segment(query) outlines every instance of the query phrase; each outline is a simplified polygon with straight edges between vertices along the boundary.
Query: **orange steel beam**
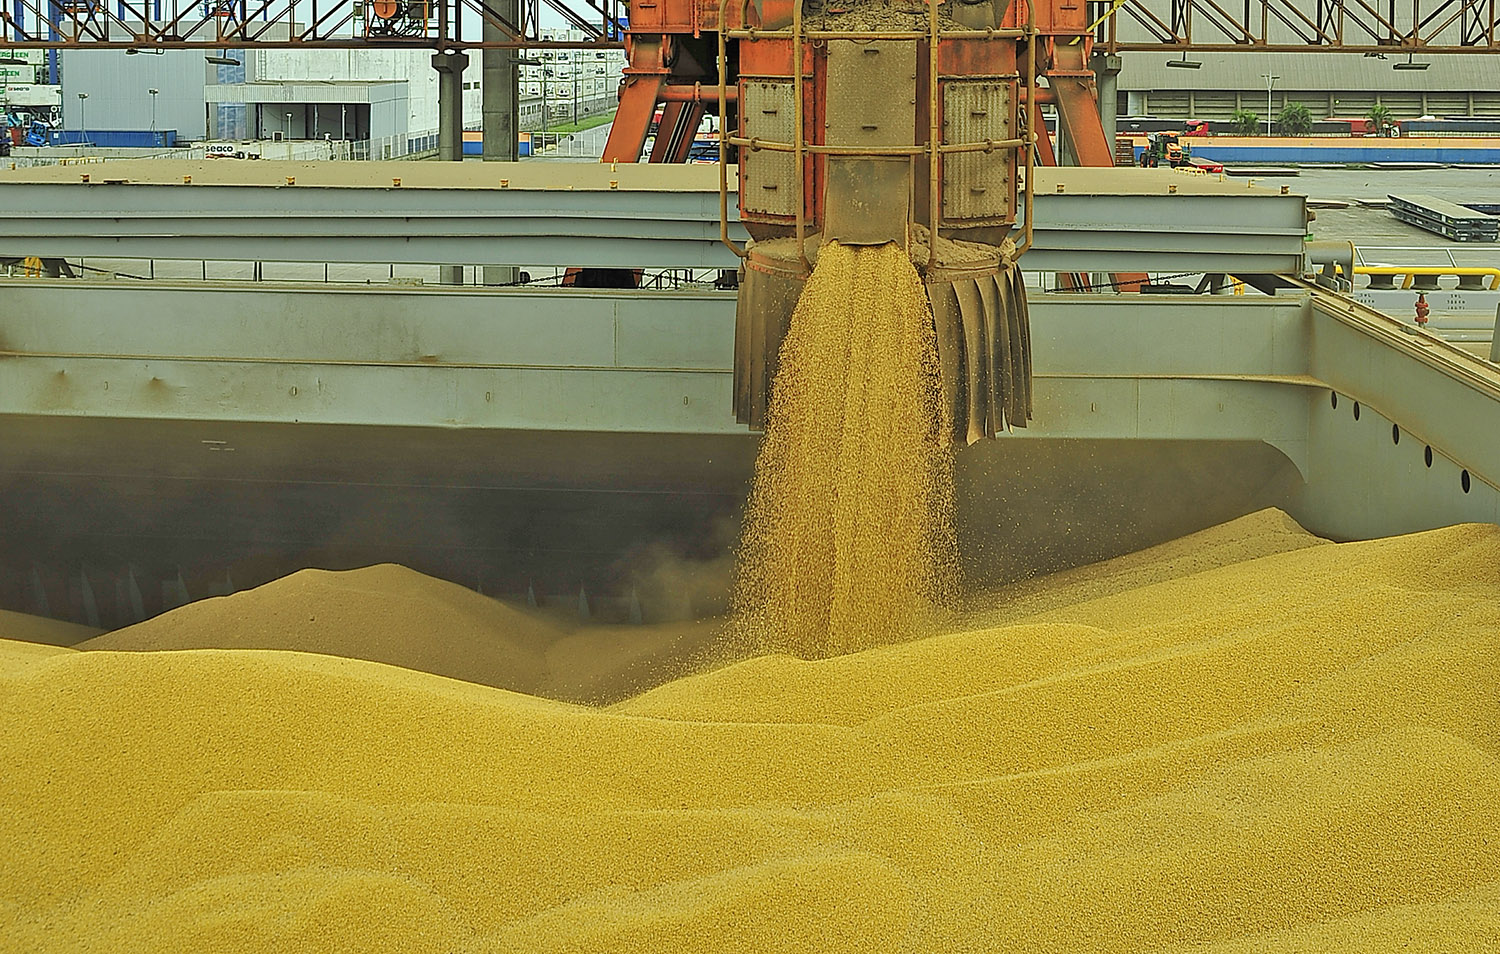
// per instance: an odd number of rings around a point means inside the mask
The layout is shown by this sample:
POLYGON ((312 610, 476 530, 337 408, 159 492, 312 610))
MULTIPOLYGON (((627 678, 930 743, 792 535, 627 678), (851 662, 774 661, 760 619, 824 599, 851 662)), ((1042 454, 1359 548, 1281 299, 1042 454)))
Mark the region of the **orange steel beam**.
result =
POLYGON ((1085 44, 1068 44, 1048 43, 1052 46, 1051 67, 1045 72, 1057 107, 1060 129, 1065 130, 1068 142, 1080 166, 1097 167, 1114 166, 1113 144, 1106 142, 1096 100, 1093 75, 1087 64, 1085 44))
POLYGON ((702 121, 705 111, 701 104, 691 103, 668 103, 664 109, 663 118, 659 126, 650 161, 654 163, 683 163, 688 160, 698 127, 702 121))
POLYGON ((683 134, 678 138, 677 146, 670 160, 679 163, 684 163, 689 160, 692 148, 696 140, 697 131, 706 113, 706 108, 701 104, 693 104, 688 107, 682 119, 683 134))
POLYGON ((630 62, 626 69, 617 112, 601 157, 602 161, 634 163, 639 161, 660 94, 669 73, 664 56, 665 38, 660 36, 633 36, 630 45, 630 62))
MULTIPOLYGON (((660 99, 669 102, 685 102, 717 104, 718 98, 717 88, 713 86, 705 87, 698 83, 691 85, 681 84, 664 86, 660 93, 660 99)), ((725 103, 735 103, 738 99, 738 88, 730 85, 725 91, 725 103)))
POLYGON ((1037 151, 1040 164, 1046 166, 1057 166, 1058 162, 1051 135, 1047 127, 1041 108, 1041 101, 1031 103, 1032 128, 1037 132, 1037 151))
POLYGON ((650 163, 665 163, 673 160, 669 158, 673 153, 679 126, 687 105, 679 102, 668 102, 662 106, 662 117, 659 122, 649 159, 650 163))

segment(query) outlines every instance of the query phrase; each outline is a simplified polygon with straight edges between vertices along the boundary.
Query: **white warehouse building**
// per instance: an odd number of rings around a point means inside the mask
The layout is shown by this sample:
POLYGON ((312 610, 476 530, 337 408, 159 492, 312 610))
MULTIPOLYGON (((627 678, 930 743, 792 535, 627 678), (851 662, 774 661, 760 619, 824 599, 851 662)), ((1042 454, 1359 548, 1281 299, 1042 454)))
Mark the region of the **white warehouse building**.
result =
MULTIPOLYGON (((60 55, 64 125, 67 129, 175 129, 180 139, 378 139, 425 135, 437 128, 437 76, 427 50, 373 49, 345 50, 249 50, 230 48, 214 53, 212 63, 201 51, 171 50, 130 55, 120 51, 66 50, 60 55)), ((465 73, 464 124, 477 127, 480 118, 479 61, 476 55, 465 73)))
MULTIPOLYGON (((540 129, 545 108, 548 126, 576 122, 591 116, 613 111, 618 102, 619 85, 625 65, 624 51, 617 49, 598 50, 548 49, 526 53, 518 75, 521 129, 540 129)), ((544 30, 540 38, 551 41, 580 41, 584 39, 580 30, 544 30)))
MULTIPOLYGON (((416 140, 434 135, 438 124, 438 77, 428 49, 314 49, 302 50, 223 48, 208 55, 196 50, 141 51, 65 50, 60 55, 63 127, 75 130, 175 130, 180 140, 416 140)), ((614 111, 624 62, 622 50, 547 49, 523 52, 517 77, 521 130, 541 129, 545 109, 549 126, 570 123, 614 111)), ((482 54, 473 50, 463 80, 465 129, 480 129, 482 112, 482 54)), ((578 31, 544 30, 543 39, 582 41, 578 31)))
MULTIPOLYGON (((209 137, 219 139, 375 139, 429 134, 438 127, 438 72, 431 67, 431 51, 414 49, 270 50, 244 50, 243 68, 219 65, 216 82, 205 87, 205 99, 209 109, 209 137)), ((466 126, 478 126, 481 113, 478 57, 473 57, 464 74, 464 118, 466 126)))

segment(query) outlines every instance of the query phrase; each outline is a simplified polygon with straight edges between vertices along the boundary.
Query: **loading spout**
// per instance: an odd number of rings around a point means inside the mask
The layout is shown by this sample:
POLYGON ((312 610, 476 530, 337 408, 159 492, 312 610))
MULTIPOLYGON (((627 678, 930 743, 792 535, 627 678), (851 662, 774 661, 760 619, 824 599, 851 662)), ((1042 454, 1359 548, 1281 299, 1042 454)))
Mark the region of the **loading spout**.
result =
POLYGON ((738 149, 740 219, 752 236, 742 268, 737 314, 734 394, 737 420, 754 428, 764 428, 781 347, 821 245, 898 245, 910 256, 925 285, 938 351, 943 395, 953 423, 952 440, 965 445, 1027 423, 1032 413, 1030 341, 1024 283, 1015 264, 1019 198, 1029 186, 1020 161, 1031 143, 1017 107, 1035 72, 1029 53, 1023 78, 1016 40, 1032 28, 999 28, 1007 6, 981 3, 967 6, 961 20, 950 20, 931 5, 917 22, 871 19, 871 9, 793 8, 789 29, 747 31, 739 42, 738 129, 725 143, 738 149))
MULTIPOLYGON (((919 241, 910 249, 924 281, 937 340, 942 392, 953 422, 952 440, 968 445, 1012 427, 1024 427, 1032 416, 1031 351, 1025 288, 1020 270, 1005 257, 1014 247, 1007 241, 1004 248, 941 240, 938 262, 930 262, 925 230, 917 230, 919 241)), ((796 255, 795 243, 785 238, 750 244, 737 303, 734 397, 737 420, 754 428, 763 429, 782 344, 807 276, 796 255)), ((814 249, 820 236, 812 236, 814 249)))

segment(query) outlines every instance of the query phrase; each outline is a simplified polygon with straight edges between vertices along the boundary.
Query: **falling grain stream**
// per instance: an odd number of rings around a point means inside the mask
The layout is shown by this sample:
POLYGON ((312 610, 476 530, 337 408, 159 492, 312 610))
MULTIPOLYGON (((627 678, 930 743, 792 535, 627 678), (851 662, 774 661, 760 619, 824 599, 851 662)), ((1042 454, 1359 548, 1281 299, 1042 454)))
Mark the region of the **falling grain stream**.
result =
POLYGON ((806 658, 836 655, 910 637, 930 621, 935 609, 952 598, 958 572, 953 520, 953 471, 946 403, 941 400, 935 337, 923 287, 909 259, 897 246, 845 247, 834 243, 824 246, 793 315, 782 350, 744 526, 734 602, 743 639, 758 652, 785 652, 806 658))

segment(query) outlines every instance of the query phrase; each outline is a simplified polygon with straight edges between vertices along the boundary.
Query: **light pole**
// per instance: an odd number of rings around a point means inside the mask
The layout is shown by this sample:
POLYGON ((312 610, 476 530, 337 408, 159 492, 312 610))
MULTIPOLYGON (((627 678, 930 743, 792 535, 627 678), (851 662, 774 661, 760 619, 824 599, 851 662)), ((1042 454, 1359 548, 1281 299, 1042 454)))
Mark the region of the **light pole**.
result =
POLYGON ((290 125, 293 115, 290 111, 285 114, 284 140, 290 140, 290 125))
POLYGON ((1282 77, 1273 74, 1262 74, 1263 78, 1267 78, 1267 136, 1272 136, 1272 93, 1274 82, 1282 77))
POLYGON ((159 93, 159 89, 155 88, 149 88, 148 92, 151 98, 151 131, 156 131, 157 127, 157 97, 159 93))
POLYGON ((80 126, 80 136, 81 144, 86 144, 86 139, 87 141, 84 104, 89 94, 80 91, 77 95, 80 103, 80 110, 79 114, 80 126))

